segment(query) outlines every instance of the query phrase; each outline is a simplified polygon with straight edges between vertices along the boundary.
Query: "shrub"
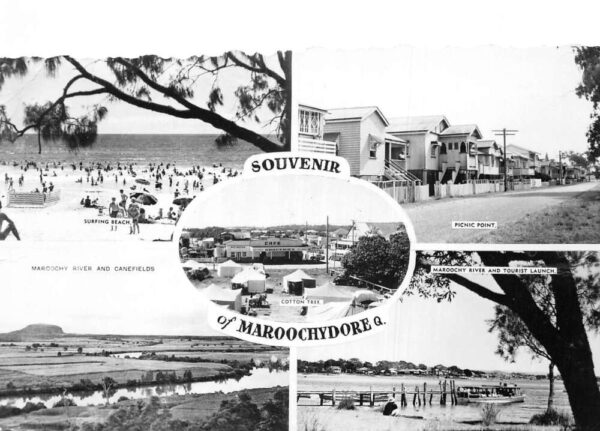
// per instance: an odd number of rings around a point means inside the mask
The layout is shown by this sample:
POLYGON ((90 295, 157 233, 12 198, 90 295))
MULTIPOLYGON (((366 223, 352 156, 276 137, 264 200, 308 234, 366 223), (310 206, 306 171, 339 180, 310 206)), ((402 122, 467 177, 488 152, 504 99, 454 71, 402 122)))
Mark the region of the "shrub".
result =
POLYGON ((568 427, 573 425, 573 421, 570 415, 567 414, 567 413, 555 411, 553 408, 542 413, 532 416, 529 423, 533 425, 556 425, 564 427, 568 427))
POLYGON ((0 406, 0 418, 4 418, 12 416, 18 415, 22 412, 19 408, 10 406, 0 406))
POLYGON ((316 416, 312 416, 307 418, 304 418, 303 423, 300 429, 300 431, 324 431, 324 427, 320 424, 319 420, 316 416))
POLYGON ((23 414, 24 413, 29 413, 35 411, 46 409, 46 406, 42 403, 41 402, 35 403, 31 402, 27 402, 25 406, 21 409, 23 414))
POLYGON ((124 396, 120 396, 117 401, 117 402, 128 401, 129 399, 128 397, 124 396))
POLYGON ((337 406, 337 409, 342 410, 354 410, 355 408, 354 402, 353 398, 347 397, 341 399, 337 406))
POLYGON ((497 420, 500 410, 495 404, 484 404, 481 411, 482 424, 485 426, 489 426, 495 424, 497 420))
POLYGON ((53 408, 62 407, 67 407, 76 406, 76 404, 72 399, 68 398, 63 398, 53 405, 53 408))

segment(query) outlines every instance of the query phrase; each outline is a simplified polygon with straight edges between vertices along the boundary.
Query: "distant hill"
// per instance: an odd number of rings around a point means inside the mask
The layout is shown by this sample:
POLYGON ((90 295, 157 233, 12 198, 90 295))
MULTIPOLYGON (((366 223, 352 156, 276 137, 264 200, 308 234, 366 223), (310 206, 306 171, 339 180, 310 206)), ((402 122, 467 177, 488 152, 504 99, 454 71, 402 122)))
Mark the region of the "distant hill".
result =
POLYGON ((60 337, 65 335, 61 327, 56 325, 42 324, 31 324, 19 330, 6 333, 0 333, 0 341, 25 341, 36 340, 46 338, 60 337))

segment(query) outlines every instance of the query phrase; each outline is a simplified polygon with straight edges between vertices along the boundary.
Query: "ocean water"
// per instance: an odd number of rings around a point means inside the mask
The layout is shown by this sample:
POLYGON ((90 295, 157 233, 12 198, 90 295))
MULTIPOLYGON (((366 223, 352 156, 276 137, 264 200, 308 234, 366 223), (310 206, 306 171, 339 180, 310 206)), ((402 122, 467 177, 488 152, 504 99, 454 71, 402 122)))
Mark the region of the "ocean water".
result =
POLYGON ((234 146, 218 147, 215 142, 216 134, 181 135, 153 134, 101 134, 91 147, 80 149, 76 151, 70 150, 63 144, 59 142, 43 143, 42 154, 38 155, 37 135, 26 135, 14 143, 4 142, 0 144, 0 162, 21 161, 25 160, 47 162, 116 162, 145 164, 151 162, 175 163, 183 166, 194 165, 198 164, 204 166, 221 163, 226 167, 241 168, 244 162, 250 155, 262 152, 249 142, 239 140, 234 146))

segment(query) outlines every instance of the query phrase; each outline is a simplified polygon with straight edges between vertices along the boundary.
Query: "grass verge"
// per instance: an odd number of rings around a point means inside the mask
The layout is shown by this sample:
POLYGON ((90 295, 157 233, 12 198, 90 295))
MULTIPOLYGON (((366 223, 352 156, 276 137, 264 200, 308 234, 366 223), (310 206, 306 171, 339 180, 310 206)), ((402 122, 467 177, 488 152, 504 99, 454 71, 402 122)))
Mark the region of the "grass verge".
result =
POLYGON ((555 206, 528 214, 521 220, 500 227, 488 235, 482 237, 481 242, 492 243, 550 243, 554 244, 565 243, 600 243, 600 184, 592 189, 582 193, 572 199, 555 206))

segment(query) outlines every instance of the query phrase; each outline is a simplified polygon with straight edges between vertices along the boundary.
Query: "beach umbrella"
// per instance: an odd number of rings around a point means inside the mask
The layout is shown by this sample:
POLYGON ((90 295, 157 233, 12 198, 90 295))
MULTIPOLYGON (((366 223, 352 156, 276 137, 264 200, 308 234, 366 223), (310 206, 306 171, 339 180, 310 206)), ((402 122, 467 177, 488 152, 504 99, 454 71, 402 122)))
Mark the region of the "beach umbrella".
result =
POLYGON ((186 197, 178 197, 173 200, 173 204, 178 205, 188 205, 193 199, 194 198, 186 197))
POLYGON ((154 196, 148 193, 140 192, 136 192, 138 193, 132 193, 130 196, 131 198, 144 205, 154 205, 158 203, 158 199, 154 196))
POLYGON ((149 181, 145 179, 139 178, 140 179, 135 179, 135 182, 141 184, 146 185, 150 185, 150 181, 149 181))

